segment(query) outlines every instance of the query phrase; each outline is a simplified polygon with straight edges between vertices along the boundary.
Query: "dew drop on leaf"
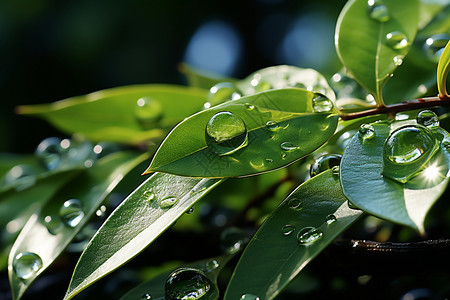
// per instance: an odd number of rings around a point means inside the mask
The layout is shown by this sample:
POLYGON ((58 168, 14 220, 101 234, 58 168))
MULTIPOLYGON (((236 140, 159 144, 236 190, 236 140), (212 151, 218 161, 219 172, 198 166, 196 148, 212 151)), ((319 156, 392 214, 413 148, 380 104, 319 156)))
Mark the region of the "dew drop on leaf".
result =
POLYGON ((432 61, 437 63, 439 61, 440 57, 443 52, 446 45, 450 39, 450 35, 448 34, 436 34, 426 39, 426 40, 423 46, 423 50, 426 56, 432 61))
POLYGON ((209 261, 206 264, 206 270, 209 272, 216 270, 219 266, 219 262, 218 264, 217 260, 214 259, 209 261))
POLYGON ((340 173, 340 166, 334 166, 331 168, 333 175, 339 175, 340 173))
POLYGON ((153 191, 152 190, 148 190, 143 193, 143 195, 144 199, 149 202, 152 202, 156 197, 153 191))
POLYGON ((194 268, 179 268, 172 272, 167 279, 165 285, 165 295, 166 299, 170 300, 193 299, 199 299, 206 295, 212 290, 213 284, 206 276, 202 271, 194 268))
POLYGON ((162 198, 158 203, 159 207, 163 209, 169 208, 173 206, 178 202, 178 198, 174 196, 169 196, 162 198))
POLYGON ((290 234, 296 230, 296 229, 293 225, 287 224, 282 227, 282 234, 286 236, 290 235, 290 234))
POLYGON ((337 221, 337 219, 335 215, 331 214, 327 216, 326 218, 326 222, 329 226, 330 225, 337 221))
POLYGON ((238 95, 240 96, 240 91, 235 84, 234 84, 230 82, 220 82, 210 88, 209 93, 207 99, 207 103, 210 105, 204 105, 205 108, 213 107, 214 106, 229 100, 231 100, 238 95))
POLYGON ((385 142, 383 150, 383 166, 382 175, 395 180, 404 183, 419 173, 423 167, 437 151, 439 147, 438 141, 428 128, 420 125, 410 125, 401 127, 393 131, 385 142))
POLYGON ((288 204, 291 209, 298 210, 302 209, 302 202, 297 198, 293 198, 289 200, 288 204))
POLYGON ((419 112, 416 119, 418 124, 422 125, 426 127, 435 127, 440 125, 438 116, 432 111, 430 110, 424 110, 419 112))
POLYGON ((194 208, 192 207, 185 213, 188 214, 192 214, 194 212, 194 208))
POLYGON ((215 114, 211 117, 206 126, 205 133, 206 144, 218 155, 229 155, 246 146, 248 142, 247 128, 243 120, 238 116, 228 111, 224 111, 215 114))
POLYGON ((151 300, 152 298, 152 296, 148 293, 144 293, 146 294, 142 294, 141 299, 144 300, 151 300))
POLYGON ((63 224, 69 227, 76 227, 84 217, 84 214, 82 206, 81 201, 77 199, 70 199, 66 201, 65 201, 61 207, 59 211, 59 214, 63 224))
POLYGON ((162 117, 163 109, 160 103, 154 99, 150 97, 142 97, 137 100, 135 111, 135 116, 136 120, 142 129, 146 130, 155 127, 162 117))
POLYGON ((313 243, 320 239, 323 235, 322 231, 319 229, 315 227, 303 227, 299 232, 297 236, 298 242, 302 245, 308 245, 313 243))
POLYGON ((280 128, 278 123, 273 121, 267 121, 266 124, 266 128, 272 131, 275 131, 279 129, 280 128))
POLYGON ((327 170, 340 165, 341 158, 342 156, 338 154, 326 154, 317 158, 310 168, 310 176, 313 177, 327 170))
POLYGON ((408 40, 406 36, 406 35, 399 31, 395 31, 388 33, 386 36, 386 44, 390 47, 394 49, 402 49, 408 46, 408 40))
POLYGON ((291 142, 284 142, 280 144, 281 149, 287 151, 291 151, 299 149, 300 147, 291 142))
POLYGON ((240 299, 241 300, 259 300, 261 299, 257 296, 252 294, 246 293, 247 294, 243 294, 240 299))
POLYGON ((312 102, 313 100, 313 110, 316 112, 328 112, 332 110, 333 108, 333 102, 328 98, 324 95, 319 93, 315 93, 312 102))
POLYGON ((371 18, 379 22, 383 23, 389 21, 390 17, 388 9, 382 0, 368 0, 368 12, 371 18))
POLYGON ((48 215, 44 217, 43 222, 47 229, 49 233, 55 235, 62 224, 61 221, 61 219, 54 216, 52 216, 48 215))
POLYGON ((232 227, 225 229, 222 233, 220 238, 221 242, 221 248, 224 252, 229 254, 233 254, 239 251, 247 241, 247 238, 244 232, 238 228, 234 227, 232 227))
POLYGON ((35 151, 36 156, 44 167, 49 170, 53 170, 57 168, 60 164, 62 159, 62 155, 64 151, 60 144, 62 140, 56 137, 50 137, 43 140, 37 147, 35 151))
POLYGON ((42 259, 37 254, 29 252, 23 252, 25 253, 20 253, 14 258, 13 263, 13 269, 18 278, 23 279, 21 280, 26 280, 36 275, 36 274, 42 266, 42 259))
POLYGON ((375 131, 372 125, 368 124, 362 124, 359 129, 358 132, 360 137, 364 139, 370 139, 374 137, 375 135, 375 131))
POLYGON ((403 60, 402 56, 398 55, 394 57, 393 60, 395 66, 398 66, 402 65, 403 61, 403 60))

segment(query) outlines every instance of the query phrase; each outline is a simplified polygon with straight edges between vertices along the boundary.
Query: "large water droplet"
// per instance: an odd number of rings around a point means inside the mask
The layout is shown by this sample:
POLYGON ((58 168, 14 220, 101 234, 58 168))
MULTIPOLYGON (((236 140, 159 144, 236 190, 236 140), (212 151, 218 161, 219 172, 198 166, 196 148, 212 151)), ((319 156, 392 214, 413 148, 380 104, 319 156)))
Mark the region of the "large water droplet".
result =
POLYGON ((288 204, 291 209, 298 210, 302 209, 302 202, 297 198, 293 198, 289 200, 288 204))
POLYGON ((328 98, 324 95, 319 93, 315 93, 315 94, 312 101, 313 101, 313 110, 316 112, 328 112, 332 110, 333 108, 333 102, 328 98))
POLYGON ((383 1, 379 0, 369 0, 368 3, 368 11, 371 18, 379 22, 383 23, 389 21, 390 18, 388 10, 383 1))
POLYGON ((282 234, 286 236, 287 236, 294 232, 296 229, 293 225, 287 224, 282 227, 282 234))
POLYGON ((20 253, 14 258, 13 263, 13 269, 16 275, 22 280, 26 280, 36 275, 36 274, 42 266, 42 260, 37 254, 29 252, 23 252, 25 253, 20 253))
POLYGON ((442 53, 443 53, 444 49, 446 45, 450 39, 450 35, 446 34, 437 34, 427 38, 423 47, 423 50, 426 55, 431 61, 438 62, 442 53))
POLYGON ((304 228, 300 230, 297 236, 298 242, 302 245, 307 245, 311 244, 315 242, 321 238, 323 234, 321 230, 317 228, 313 227, 304 227, 304 228))
POLYGON ((427 127, 419 125, 409 125, 394 130, 386 141, 383 150, 383 167, 382 174, 387 177, 398 181, 404 183, 419 173, 434 154, 439 149, 439 144, 434 136, 427 127))
POLYGON ((257 296, 252 294, 246 293, 247 294, 243 294, 240 299, 241 300, 259 300, 261 299, 257 296))
POLYGON ((144 293, 146 294, 142 294, 141 297, 142 300, 151 300, 152 298, 152 296, 148 293, 144 293))
POLYGON ((1 182, 0 186, 7 187, 5 186, 10 186, 14 185, 17 191, 23 190, 34 185, 36 181, 36 171, 33 166, 24 164, 20 164, 15 166, 8 171, 4 176, 1 182))
POLYGON ((165 208, 169 208, 173 206, 178 202, 178 198, 174 196, 168 196, 161 199, 158 204, 159 204, 160 208, 165 209, 165 208))
POLYGON ((83 219, 84 215, 83 208, 81 203, 80 200, 76 199, 70 199, 66 201, 65 201, 61 207, 59 211, 59 214, 61 219, 63 223, 64 224, 69 227, 76 227, 80 222, 83 219))
POLYGON ((206 142, 217 155, 226 155, 231 154, 246 146, 248 141, 246 125, 240 117, 230 112, 224 111, 215 114, 211 117, 206 126, 205 135, 206 142))
POLYGON ((282 142, 280 145, 281 149, 287 151, 291 151, 299 149, 300 147, 291 142, 282 142))
POLYGON ((45 168, 49 170, 53 170, 57 168, 61 163, 62 155, 64 151, 60 144, 61 143, 61 139, 54 137, 50 137, 43 140, 37 147, 35 151, 35 155, 37 156, 41 163, 45 168))
POLYGON ((310 170, 310 176, 313 177, 335 166, 339 166, 342 156, 338 154, 325 154, 316 159, 314 163, 311 165, 310 170))
POLYGON ((416 119, 418 124, 422 125, 426 127, 432 127, 439 126, 440 124, 438 116, 432 111, 430 110, 424 110, 420 112, 419 113, 416 119))
POLYGON ((278 123, 273 121, 269 121, 267 122, 266 123, 266 128, 272 131, 275 131, 279 129, 280 128, 278 123))
POLYGON ((336 216, 332 214, 331 214, 327 216, 326 218, 326 222, 329 226, 330 225, 336 222, 337 220, 336 216))
POLYGON ((160 103, 154 99, 150 97, 142 97, 137 100, 135 111, 135 116, 136 120, 141 127, 141 128, 145 130, 153 128, 162 119, 163 109, 160 103))
POLYGON ((361 138, 365 140, 366 139, 370 139, 374 137, 375 135, 375 131, 373 126, 369 124, 362 124, 359 129, 358 131, 361 138))
POLYGON ((206 276, 202 271, 194 268, 179 268, 170 274, 165 284, 165 295, 166 299, 171 300, 178 300, 199 299, 204 296, 210 291, 212 291, 213 284, 206 276))
POLYGON ((221 249, 225 252, 229 254, 233 254, 239 251, 247 241, 247 238, 244 232, 238 228, 232 227, 225 229, 222 233, 220 238, 221 240, 221 249))
POLYGON ((406 35, 399 31, 395 31, 388 33, 386 36, 386 44, 390 47, 394 49, 401 49, 405 48, 408 44, 408 40, 406 36, 406 35))
POLYGON ((241 93, 239 89, 238 89, 236 85, 230 82, 220 82, 210 88, 209 94, 207 100, 208 105, 204 105, 206 109, 207 108, 211 107, 232 99, 234 97, 236 98, 241 93))

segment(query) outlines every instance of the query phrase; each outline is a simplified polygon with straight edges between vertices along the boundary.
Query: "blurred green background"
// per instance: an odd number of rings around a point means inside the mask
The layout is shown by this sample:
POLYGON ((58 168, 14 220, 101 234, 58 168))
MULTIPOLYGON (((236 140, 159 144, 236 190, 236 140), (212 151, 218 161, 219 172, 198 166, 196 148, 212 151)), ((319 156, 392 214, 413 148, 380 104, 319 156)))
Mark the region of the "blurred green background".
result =
POLYGON ((194 66, 221 74, 242 78, 259 69, 273 65, 284 64, 315 68, 328 76, 340 68, 335 52, 333 36, 336 19, 346 0, 291 1, 287 0, 201 1, 80 0, 70 1, 29 0, 2 0, 0 5, 0 89, 2 98, 0 112, 0 152, 30 153, 44 137, 64 135, 41 120, 16 115, 14 111, 16 105, 46 103, 107 88, 131 84, 148 83, 162 83, 187 84, 177 69, 180 62, 186 62, 194 66))

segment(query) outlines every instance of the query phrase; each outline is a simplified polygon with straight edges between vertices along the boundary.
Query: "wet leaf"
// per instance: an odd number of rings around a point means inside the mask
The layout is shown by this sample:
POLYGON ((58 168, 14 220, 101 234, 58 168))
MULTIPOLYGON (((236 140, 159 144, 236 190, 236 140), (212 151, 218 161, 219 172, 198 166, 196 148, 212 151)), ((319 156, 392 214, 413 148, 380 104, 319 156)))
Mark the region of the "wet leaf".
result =
POLYGON ((373 94, 378 104, 382 104, 382 89, 384 85, 405 57, 411 44, 415 37, 419 20, 419 1, 415 0, 409 1, 407 6, 402 1, 390 0, 373 0, 369 1, 363 0, 351 0, 346 4, 339 17, 336 29, 336 49, 343 64, 358 82, 373 94), (392 34, 391 38, 387 35, 392 34))
MULTIPOLYGON (((341 163, 341 181, 344 193, 353 204, 367 212, 387 220, 414 228, 423 234, 425 229, 423 224, 427 213, 431 207, 444 191, 448 183, 448 174, 450 158, 448 151, 444 145, 450 136, 444 130, 438 127, 432 127, 432 131, 439 141, 439 151, 423 166, 424 170, 404 184, 382 175, 383 165, 383 150, 386 140, 394 129, 409 124, 416 124, 412 120, 399 123, 388 124, 384 122, 371 124, 376 134, 370 139, 362 139, 360 134, 356 134, 352 139, 344 152, 341 163)), ((405 166, 411 166, 411 162, 405 166)))
POLYGON ((269 216, 247 246, 233 274, 226 292, 224 300, 238 299, 245 294, 251 294, 257 296, 261 299, 271 299, 277 296, 284 287, 318 254, 324 249, 343 231, 361 215, 362 211, 350 209, 340 187, 339 176, 329 170, 314 177, 301 185, 281 203, 279 207, 269 216))
POLYGON ((450 70, 450 44, 448 41, 447 44, 441 55, 438 65, 437 72, 437 82, 439 94, 440 97, 449 96, 447 92, 447 86, 446 88, 448 74, 450 70))
POLYGON ((154 85, 140 85, 121 87, 104 90, 85 95, 70 98, 49 104, 21 106, 17 109, 20 114, 30 115, 45 119, 57 128, 69 134, 75 133, 82 134, 85 138, 95 141, 111 141, 132 144, 136 144, 149 139, 163 137, 167 130, 186 117, 198 111, 206 100, 207 90, 171 85, 154 85), (151 103, 150 112, 140 112, 138 102, 140 98, 150 99, 151 103))
POLYGON ((139 253, 151 243, 210 190, 218 184, 221 180, 182 177, 161 173, 156 173, 150 177, 123 201, 121 205, 113 212, 94 236, 81 256, 74 271, 65 299, 71 298, 98 280, 122 265, 139 253))
POLYGON ((291 88, 264 92, 227 102, 196 114, 186 119, 175 127, 163 142, 154 157, 147 171, 167 172, 185 176, 216 177, 246 176, 265 172, 283 167, 307 155, 322 145, 333 134, 337 124, 338 116, 330 100, 319 95, 319 104, 314 105, 316 94, 302 89, 291 88), (225 118, 224 122, 216 116, 225 118))
POLYGON ((30 285, 43 271, 47 269, 72 240, 82 227, 95 212, 105 198, 129 171, 148 157, 147 153, 139 156, 132 152, 117 152, 101 159, 92 167, 84 171, 57 191, 45 205, 40 212, 33 214, 25 225, 14 244, 9 256, 8 265, 9 276, 14 298, 19 300, 30 285), (41 266, 26 276, 22 276, 17 270, 17 259, 23 253, 32 253, 38 256, 41 262, 41 266), (79 206, 65 206, 69 199, 77 199, 79 206))

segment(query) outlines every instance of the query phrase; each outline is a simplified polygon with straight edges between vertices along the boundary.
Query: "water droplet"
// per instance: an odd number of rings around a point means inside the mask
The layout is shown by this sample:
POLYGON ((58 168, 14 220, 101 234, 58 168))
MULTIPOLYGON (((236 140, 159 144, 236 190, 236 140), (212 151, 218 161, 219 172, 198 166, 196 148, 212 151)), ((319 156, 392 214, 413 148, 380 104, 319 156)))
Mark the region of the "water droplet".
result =
POLYGON ((286 151, 291 151, 299 149, 301 147, 299 147, 293 143, 291 142, 284 142, 280 144, 281 149, 282 149, 286 151))
POLYGON ((426 39, 425 43, 423 47, 423 50, 427 57, 432 61, 437 63, 439 61, 440 57, 443 52, 446 45, 450 39, 450 35, 446 34, 436 34, 427 39, 426 39))
POLYGON ((252 294, 246 293, 247 294, 243 294, 240 299, 241 300, 259 300, 261 299, 257 296, 252 294))
POLYGON ((296 229, 293 225, 287 224, 282 227, 282 234, 286 236, 290 235, 290 234, 296 230, 296 229))
POLYGON ((17 191, 23 190, 34 185, 36 181, 36 171, 33 166, 24 164, 20 164, 15 166, 8 171, 4 176, 1 182, 0 186, 10 186, 14 185, 17 191))
POLYGON ((56 218, 58 217, 47 215, 49 216, 45 216, 43 222, 47 229, 50 234, 56 234, 58 229, 59 229, 62 224, 60 218, 56 218))
POLYGON ((207 103, 209 103, 210 104, 208 108, 219 104, 229 100, 232 100, 233 96, 235 97, 240 96, 240 92, 236 85, 230 82, 220 82, 210 88, 209 94, 207 98, 207 103))
POLYGON ((313 101, 313 110, 316 112, 328 112, 332 110, 333 108, 333 102, 328 98, 322 94, 318 93, 315 93, 315 94, 312 101, 313 101))
POLYGON ((45 168, 49 170, 53 170, 57 168, 61 163, 62 155, 64 151, 60 144, 61 143, 61 139, 54 137, 50 137, 43 140, 37 147, 35 151, 35 155, 37 156, 41 163, 45 168))
POLYGON ((420 112, 419 113, 416 119, 418 124, 422 125, 426 127, 433 127, 438 126, 440 125, 438 116, 432 111, 430 110, 424 110, 420 112))
POLYGON ((61 207, 59 211, 59 214, 61 219, 63 223, 64 224, 69 227, 76 227, 84 217, 84 214, 80 200, 76 199, 70 199, 66 201, 65 201, 61 207))
POLYGON ((255 106, 249 103, 246 103, 244 104, 248 110, 252 110, 255 109, 255 106))
POLYGON ((135 116, 136 120, 141 127, 141 128, 145 130, 153 128, 162 119, 163 109, 160 103, 154 99, 150 97, 142 97, 137 100, 137 104, 135 110, 135 116))
POLYGON ((410 125, 398 128, 392 132, 384 144, 383 153, 383 167, 382 174, 387 177, 398 181, 404 183, 419 173, 422 169, 424 165, 436 152, 439 147, 437 140, 429 130, 428 128, 420 125, 410 125))
POLYGON ((401 49, 405 48, 408 44, 408 40, 406 36, 406 35, 399 31, 395 31, 388 33, 386 36, 386 44, 390 47, 394 49, 401 49))
POLYGON ((149 202, 152 202, 156 197, 153 191, 154 190, 148 190, 143 193, 143 197, 149 202))
POLYGON ((231 154, 246 146, 248 142, 247 129, 243 120, 238 116, 230 112, 224 111, 215 114, 211 117, 206 126, 205 137, 207 143, 216 154, 221 155, 226 155, 231 154))
POLYGON ((71 165, 79 165, 81 164, 88 168, 92 166, 97 159, 97 155, 94 151, 94 147, 91 142, 87 141, 74 141, 66 139, 61 142, 61 145, 64 145, 64 142, 67 142, 63 148, 66 150, 63 156, 65 162, 71 165))
POLYGON ((36 274, 42 266, 42 260, 37 254, 29 252, 23 252, 25 253, 20 253, 14 258, 13 263, 13 269, 16 275, 22 280, 26 280, 36 275, 36 274))
POLYGON ((375 135, 375 131, 373 126, 369 124, 362 124, 359 129, 359 136, 364 139, 370 139, 374 137, 375 135))
POLYGON ((159 204, 160 208, 165 209, 165 208, 169 208, 173 206, 178 202, 178 198, 174 196, 168 196, 161 199, 158 204, 159 204))
POLYGON ((313 177, 325 171, 334 167, 335 166, 339 166, 342 156, 338 154, 325 154, 316 159, 314 163, 311 165, 310 170, 310 176, 313 177))
POLYGON ((395 66, 398 66, 402 65, 403 61, 403 60, 402 56, 398 55, 394 57, 393 60, 395 66))
POLYGON ((307 245, 311 244, 315 242, 321 238, 323 234, 320 230, 314 227, 304 227, 304 228, 300 230, 297 236, 298 242, 302 245, 307 245))
POLYGON ((337 219, 335 215, 331 214, 327 216, 326 218, 326 222, 329 226, 330 225, 337 221, 337 219))
POLYGON ((340 173, 340 166, 334 166, 331 168, 333 175, 339 175, 340 173))
POLYGON ((194 268, 179 268, 172 272, 167 279, 165 285, 165 295, 166 299, 171 300, 178 300, 199 299, 204 296, 209 292, 214 290, 212 288, 213 284, 206 276, 202 271, 194 268))
POLYGON ((302 209, 302 202, 297 198, 293 198, 289 200, 288 204, 291 209, 298 210, 302 209))
POLYGON ((244 232, 238 228, 234 227, 232 227, 225 229, 222 233, 220 238, 221 240, 221 249, 225 252, 229 254, 233 254, 239 251, 247 241, 247 238, 244 232))
POLYGON ((217 260, 213 259, 213 260, 207 262, 206 265, 206 270, 209 272, 216 270, 219 266, 219 262, 218 264, 217 260))
POLYGON ((142 294, 141 297, 142 300, 151 300, 152 298, 152 296, 148 293, 144 293, 146 294, 142 294))
POLYGON ((266 124, 266 128, 272 131, 275 131, 279 129, 280 128, 278 123, 273 121, 267 121, 266 124))
POLYGON ((107 209, 105 205, 101 205, 97 210, 96 212, 96 216, 99 217, 104 217, 106 215, 106 211, 107 209))
POLYGON ((192 214, 194 212, 194 208, 192 207, 185 213, 188 214, 192 214))
POLYGON ((389 21, 390 18, 388 10, 383 1, 379 0, 369 0, 368 3, 368 11, 371 18, 379 22, 383 23, 389 21))

